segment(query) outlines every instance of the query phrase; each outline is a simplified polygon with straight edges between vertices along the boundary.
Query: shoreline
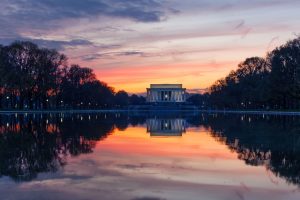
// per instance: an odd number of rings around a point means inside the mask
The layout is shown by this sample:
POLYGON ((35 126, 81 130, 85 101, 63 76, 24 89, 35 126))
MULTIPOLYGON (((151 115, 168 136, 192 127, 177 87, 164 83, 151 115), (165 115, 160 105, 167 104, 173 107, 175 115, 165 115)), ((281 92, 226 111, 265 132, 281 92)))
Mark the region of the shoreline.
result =
POLYGON ((205 110, 197 109, 183 110, 179 109, 151 110, 146 110, 124 109, 110 109, 96 110, 92 110, 88 109, 80 110, 74 109, 76 110, 0 110, 0 115, 7 114, 44 114, 53 113, 57 114, 62 113, 72 114, 97 113, 115 113, 119 112, 126 113, 124 112, 131 113, 138 113, 149 112, 153 113, 154 112, 159 114, 160 113, 164 113, 168 112, 175 113, 184 113, 191 112, 201 114, 201 113, 214 114, 238 114, 271 115, 281 115, 300 116, 300 111, 268 111, 246 110, 205 110))

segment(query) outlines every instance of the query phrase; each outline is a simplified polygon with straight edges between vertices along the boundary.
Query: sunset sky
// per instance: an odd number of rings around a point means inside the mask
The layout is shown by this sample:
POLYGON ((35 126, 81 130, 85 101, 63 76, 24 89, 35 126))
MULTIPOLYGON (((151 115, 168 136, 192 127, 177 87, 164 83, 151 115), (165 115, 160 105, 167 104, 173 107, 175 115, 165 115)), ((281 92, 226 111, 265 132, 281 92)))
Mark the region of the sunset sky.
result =
POLYGON ((251 56, 265 56, 266 52, 284 43, 289 39, 295 38, 300 32, 300 0, 294 0, 176 0, 1 0, 0 7, 0 43, 6 45, 16 40, 27 40, 32 41, 44 47, 54 48, 66 54, 69 58, 69 64, 76 63, 84 66, 93 68, 100 80, 106 82, 117 90, 124 89, 129 92, 143 93, 150 83, 181 83, 191 91, 199 91, 206 88, 218 79, 224 76, 231 70, 236 68, 238 63, 251 56))

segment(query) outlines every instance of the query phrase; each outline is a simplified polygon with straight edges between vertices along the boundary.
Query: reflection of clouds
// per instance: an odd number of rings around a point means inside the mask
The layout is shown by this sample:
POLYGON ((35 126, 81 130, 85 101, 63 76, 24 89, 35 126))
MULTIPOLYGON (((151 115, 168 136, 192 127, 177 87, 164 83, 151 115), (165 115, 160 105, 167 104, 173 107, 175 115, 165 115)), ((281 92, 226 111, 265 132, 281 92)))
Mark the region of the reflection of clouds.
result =
MULTIPOLYGON (((146 199, 148 198, 180 200, 185 199, 198 199, 200 194, 202 199, 226 199, 239 200, 242 195, 247 199, 265 199, 256 197, 270 197, 271 195, 275 195, 274 199, 280 199, 288 192, 266 189, 262 190, 256 188, 252 191, 247 191, 239 185, 225 186, 227 185, 201 184, 197 184, 184 181, 178 181, 171 179, 160 179, 149 177, 122 176, 118 178, 107 178, 99 176, 96 176, 87 180, 80 180, 67 179, 55 180, 51 182, 47 180, 46 181, 31 185, 27 188, 23 187, 21 192, 12 193, 14 197, 18 197, 18 199, 32 197, 29 199, 41 199, 40 197, 45 197, 49 196, 54 197, 58 200, 63 199, 67 200, 72 199, 97 199, 101 196, 101 200, 112 199, 146 199), (16 195, 22 195, 20 198, 16 195), (54 190, 56 194, 52 194, 54 190), (276 195, 280 195, 277 198, 276 195)), ((297 199, 290 196, 290 199, 297 199)))

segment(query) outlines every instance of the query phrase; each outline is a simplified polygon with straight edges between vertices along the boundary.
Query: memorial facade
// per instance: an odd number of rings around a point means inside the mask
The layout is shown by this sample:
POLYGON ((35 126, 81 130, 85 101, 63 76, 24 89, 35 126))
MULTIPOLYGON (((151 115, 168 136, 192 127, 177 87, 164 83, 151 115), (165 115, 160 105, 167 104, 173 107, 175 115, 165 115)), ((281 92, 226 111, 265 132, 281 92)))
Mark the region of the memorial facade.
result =
POLYGON ((186 101, 186 89, 182 87, 182 84, 151 84, 149 89, 148 87, 147 90, 147 102, 152 103, 182 103, 186 101))

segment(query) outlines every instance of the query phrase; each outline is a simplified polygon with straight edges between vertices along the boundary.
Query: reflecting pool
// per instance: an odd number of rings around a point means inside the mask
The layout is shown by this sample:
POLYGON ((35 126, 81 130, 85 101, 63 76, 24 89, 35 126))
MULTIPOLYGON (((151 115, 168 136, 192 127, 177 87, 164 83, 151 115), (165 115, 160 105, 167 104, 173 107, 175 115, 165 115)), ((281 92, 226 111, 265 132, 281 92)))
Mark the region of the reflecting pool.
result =
POLYGON ((201 199, 206 200, 261 200, 269 199, 276 200, 282 199, 287 200, 300 199, 300 117, 292 116, 249 115, 227 114, 191 114, 175 113, 171 114, 135 113, 101 113, 97 114, 18 114, 0 115, 0 200, 7 200, 54 200, 92 200, 96 199, 109 200, 193 200, 201 199))

